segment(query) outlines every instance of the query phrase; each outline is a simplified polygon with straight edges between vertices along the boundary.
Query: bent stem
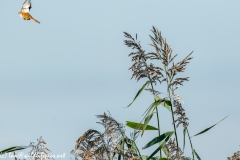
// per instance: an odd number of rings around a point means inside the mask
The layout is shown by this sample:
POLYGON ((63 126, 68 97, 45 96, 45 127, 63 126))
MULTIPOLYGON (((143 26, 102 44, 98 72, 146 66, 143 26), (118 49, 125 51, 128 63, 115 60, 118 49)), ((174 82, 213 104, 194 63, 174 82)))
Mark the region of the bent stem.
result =
MULTIPOLYGON (((167 73, 167 67, 168 66, 164 65, 164 69, 166 76, 167 86, 168 88, 167 89, 168 93, 168 97, 171 103, 172 103, 171 92, 169 86, 169 77, 167 73)), ((179 148, 178 141, 177 133, 176 128, 174 116, 173 110, 173 106, 171 104, 170 106, 171 108, 172 120, 174 128, 174 131, 176 132, 174 132, 176 140, 177 148, 179 148)))

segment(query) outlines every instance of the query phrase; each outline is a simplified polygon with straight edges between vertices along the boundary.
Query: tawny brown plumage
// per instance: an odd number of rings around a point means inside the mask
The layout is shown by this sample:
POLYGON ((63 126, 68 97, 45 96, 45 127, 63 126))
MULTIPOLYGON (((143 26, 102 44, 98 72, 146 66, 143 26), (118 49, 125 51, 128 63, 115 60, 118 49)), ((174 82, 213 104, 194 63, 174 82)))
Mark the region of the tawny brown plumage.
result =
POLYGON ((34 18, 29 14, 30 9, 32 8, 31 5, 31 0, 26 0, 23 5, 20 12, 19 13, 20 17, 21 17, 25 20, 32 20, 40 24, 40 22, 34 18))

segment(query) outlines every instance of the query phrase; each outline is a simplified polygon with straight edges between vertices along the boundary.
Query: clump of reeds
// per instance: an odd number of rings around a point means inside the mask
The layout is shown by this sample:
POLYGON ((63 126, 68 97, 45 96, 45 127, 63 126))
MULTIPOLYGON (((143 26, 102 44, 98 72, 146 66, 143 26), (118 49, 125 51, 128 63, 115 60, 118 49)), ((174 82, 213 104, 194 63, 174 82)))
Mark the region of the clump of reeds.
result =
POLYGON ((29 153, 30 158, 33 160, 41 160, 52 159, 54 160, 54 158, 53 158, 49 155, 51 152, 51 150, 46 147, 46 143, 47 144, 44 140, 43 138, 42 140, 42 136, 38 139, 37 140, 37 144, 33 143, 35 142, 30 142, 30 145, 28 145, 32 148, 30 152, 29 153))
POLYGON ((237 151, 237 153, 236 151, 232 157, 228 157, 228 160, 240 160, 240 151, 237 151))
POLYGON ((90 129, 83 134, 83 135, 79 137, 74 148, 71 152, 73 154, 77 157, 80 157, 85 160, 91 159, 95 159, 108 160, 115 159, 118 154, 118 157, 123 157, 124 160, 128 160, 132 158, 137 158, 139 154, 137 153, 136 152, 136 148, 132 147, 136 139, 139 132, 133 132, 131 135, 132 139, 127 137, 125 134, 125 129, 123 124, 119 123, 108 114, 104 113, 103 115, 97 115, 97 117, 100 121, 96 123, 103 125, 104 131, 102 132, 96 130, 90 129), (127 144, 130 144, 125 148, 123 147, 127 144))
MULTIPOLYGON (((184 82, 189 80, 189 77, 177 77, 180 72, 184 72, 188 63, 193 58, 189 56, 191 56, 192 52, 183 59, 176 63, 174 61, 177 56, 172 54, 172 50, 170 46, 167 42, 162 36, 160 32, 154 27, 151 30, 154 36, 150 35, 150 38, 152 42, 150 45, 154 48, 155 51, 147 52, 144 50, 137 39, 137 35, 134 37, 128 33, 124 31, 124 36, 128 39, 123 42, 134 51, 129 54, 131 58, 133 63, 130 69, 132 72, 132 78, 134 78, 138 81, 141 79, 146 78, 148 82, 147 85, 144 86, 145 90, 150 91, 154 96, 154 103, 164 104, 164 105, 168 104, 169 109, 172 114, 172 121, 174 128, 174 132, 176 141, 171 141, 171 146, 176 143, 176 146, 178 149, 175 154, 180 155, 177 133, 176 129, 181 123, 185 129, 189 123, 184 109, 182 106, 182 99, 175 92, 184 82), (164 82, 166 83, 166 96, 163 98, 158 97, 163 91, 157 90, 157 86, 164 82), (162 65, 155 65, 156 60, 161 62, 162 65)), ((160 133, 159 109, 155 104, 155 107, 149 108, 143 119, 145 127, 151 121, 152 115, 156 113, 158 124, 158 133, 159 137, 161 132, 160 133)), ((160 153, 160 157, 162 157, 161 152, 160 153)))
MULTIPOLYGON (((178 54, 174 55, 170 46, 162 35, 160 31, 153 26, 151 31, 153 35, 149 35, 152 43, 149 45, 153 47, 154 51, 146 52, 142 47, 138 38, 137 33, 135 37, 125 31, 123 35, 127 38, 124 42, 126 46, 130 47, 132 50, 129 55, 131 57, 133 64, 129 69, 132 71, 132 75, 131 79, 134 78, 138 81, 141 79, 146 79, 146 81, 140 89, 128 107, 136 100, 143 90, 146 90, 152 93, 154 101, 147 109, 144 114, 143 119, 139 123, 135 122, 127 121, 127 126, 134 129, 138 129, 142 131, 142 136, 146 130, 158 130, 158 136, 144 146, 143 149, 147 148, 155 144, 159 143, 159 147, 148 157, 150 158, 154 158, 153 156, 159 151, 160 158, 162 158, 162 150, 169 159, 175 160, 185 159, 189 159, 188 157, 184 157, 183 153, 185 146, 185 136, 187 135, 191 147, 192 153, 192 159, 200 158, 193 146, 190 135, 188 130, 189 120, 187 116, 186 117, 186 112, 183 106, 183 100, 176 92, 179 87, 183 86, 184 82, 189 81, 189 77, 179 77, 180 73, 185 72, 186 68, 188 64, 192 58, 191 56, 193 52, 189 53, 186 57, 176 62, 177 55, 178 54), (173 131, 166 132, 162 134, 160 126, 160 120, 159 107, 163 106, 171 112, 172 123, 173 127, 173 131), (179 145, 179 141, 177 129, 181 124, 183 128, 183 145, 182 149, 179 145), (157 127, 150 126, 149 124, 154 114, 156 115, 157 123, 157 127), (172 141, 170 136, 174 135, 174 140, 172 141), (165 93, 164 91, 162 86, 165 86, 165 93), (158 89, 161 84, 161 90, 158 89)), ((212 126, 205 129, 191 137, 197 136, 204 133, 214 127, 218 122, 212 126)), ((220 121, 224 120, 227 116, 220 121)))
POLYGON ((200 158, 192 144, 191 138, 206 132, 219 123, 219 122, 210 127, 207 128, 191 137, 188 130, 189 120, 186 115, 186 112, 183 106, 183 101, 180 96, 176 93, 177 89, 185 82, 189 80, 189 77, 179 77, 179 74, 185 71, 187 65, 192 58, 191 56, 192 52, 180 61, 176 62, 175 63, 177 55, 172 55, 172 49, 165 39, 157 29, 154 26, 151 31, 153 35, 149 35, 152 42, 150 45, 154 48, 154 51, 148 52, 145 51, 138 40, 137 33, 134 37, 130 34, 124 31, 124 36, 127 38, 124 42, 126 46, 130 47, 133 51, 128 55, 131 57, 133 64, 129 69, 132 71, 132 75, 131 79, 135 78, 138 81, 142 79, 146 79, 146 81, 140 89, 128 107, 136 100, 143 90, 145 90, 153 94, 153 103, 148 107, 143 116, 142 122, 135 122, 127 121, 127 126, 134 129, 134 131, 129 139, 125 134, 125 130, 123 125, 112 118, 110 114, 96 115, 100 120, 98 123, 102 125, 104 129, 102 132, 91 129, 87 131, 81 136, 78 139, 74 148, 71 152, 76 158, 80 157, 85 160, 95 159, 108 160, 116 159, 121 160, 143 160, 147 159, 155 160, 164 159, 162 153, 163 152, 168 160, 190 160, 191 158, 184 156, 185 141, 185 137, 188 137, 192 152, 192 159, 196 158, 200 160, 200 158), (141 149, 144 149, 152 146, 155 144, 159 144, 153 153, 148 156, 141 155, 135 141, 139 134, 143 135, 146 130, 158 130, 158 136, 154 138, 141 149), (159 106, 165 107, 170 113, 172 120, 173 130, 161 134, 159 106), (183 126, 183 147, 179 146, 177 127, 183 126), (156 115, 157 123, 157 127, 149 125, 153 115, 156 115), (158 86, 163 84, 165 82, 166 91, 162 90, 160 91, 158 86), (154 155, 159 151, 159 157, 154 155))

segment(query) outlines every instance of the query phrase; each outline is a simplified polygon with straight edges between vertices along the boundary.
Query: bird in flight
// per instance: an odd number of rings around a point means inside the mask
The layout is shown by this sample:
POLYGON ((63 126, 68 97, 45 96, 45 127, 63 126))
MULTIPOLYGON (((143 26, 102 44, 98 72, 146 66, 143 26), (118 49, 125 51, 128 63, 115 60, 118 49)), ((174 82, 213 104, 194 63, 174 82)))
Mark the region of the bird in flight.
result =
POLYGON ((40 22, 34 18, 29 14, 30 9, 32 8, 31 5, 31 0, 26 0, 23 4, 23 5, 20 12, 19 13, 20 17, 21 17, 25 20, 32 20, 40 24, 40 22))

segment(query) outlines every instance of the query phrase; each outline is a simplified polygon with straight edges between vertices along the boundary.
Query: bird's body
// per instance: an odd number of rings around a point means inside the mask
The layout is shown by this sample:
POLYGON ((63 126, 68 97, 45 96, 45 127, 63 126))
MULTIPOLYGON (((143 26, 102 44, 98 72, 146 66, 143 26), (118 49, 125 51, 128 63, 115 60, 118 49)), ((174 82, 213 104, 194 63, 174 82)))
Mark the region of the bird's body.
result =
POLYGON ((20 17, 21 17, 25 20, 32 20, 40 24, 40 22, 31 16, 29 13, 19 12, 20 17))
POLYGON ((31 0, 26 0, 23 5, 20 12, 19 13, 20 17, 21 17, 25 20, 32 20, 40 24, 40 22, 34 18, 29 14, 30 9, 32 8, 31 5, 31 0))

